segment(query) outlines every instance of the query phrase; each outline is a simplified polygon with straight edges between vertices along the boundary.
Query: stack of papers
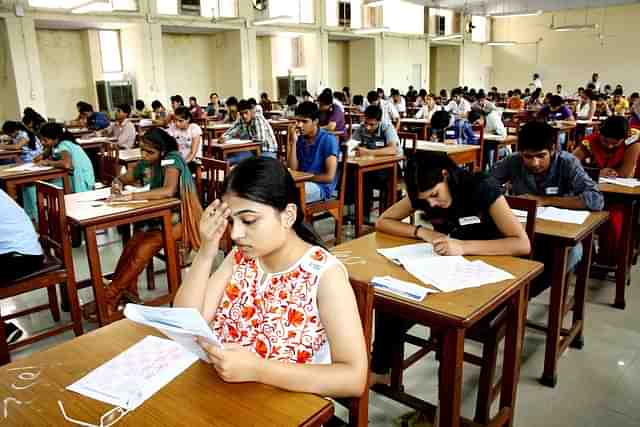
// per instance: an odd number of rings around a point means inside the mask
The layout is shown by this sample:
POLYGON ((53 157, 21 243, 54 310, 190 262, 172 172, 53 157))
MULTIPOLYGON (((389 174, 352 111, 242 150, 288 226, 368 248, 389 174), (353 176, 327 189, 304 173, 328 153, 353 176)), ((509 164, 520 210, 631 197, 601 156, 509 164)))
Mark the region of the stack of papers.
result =
POLYGON ((223 345, 202 316, 199 311, 193 308, 176 308, 154 307, 132 304, 127 304, 124 311, 124 316, 131 320, 157 329, 170 338, 179 343, 189 351, 203 360, 208 362, 208 358, 203 350, 195 341, 195 337, 201 337, 222 349, 223 345))
POLYGON ((461 256, 448 256, 444 257, 433 257, 416 261, 405 262, 404 266, 409 273, 423 282, 434 286, 442 292, 449 292, 512 279, 515 277, 506 271, 494 267, 480 260, 473 261, 469 261, 461 256))
POLYGON ((439 255, 434 252, 432 243, 419 243, 415 244, 405 245, 391 248, 377 249, 377 252, 381 255, 398 265, 404 265, 404 261, 418 260, 439 255))
POLYGON ((244 144, 254 142, 251 140, 233 139, 230 139, 226 141, 225 140, 225 144, 244 144))
POLYGON ((387 292, 418 302, 423 300, 428 293, 437 292, 434 290, 408 282, 402 281, 389 276, 385 276, 383 277, 373 277, 372 282, 374 288, 387 292))
POLYGON ((589 211, 579 210, 562 209, 550 206, 548 207, 538 207, 537 212, 537 218, 540 219, 559 222, 577 224, 582 224, 588 217, 590 213, 589 211))
POLYGON ((632 188, 640 186, 640 180, 632 178, 618 178, 600 177, 599 183, 605 183, 623 186, 632 188))
POLYGON ((97 400, 123 408, 129 411, 134 410, 159 390, 166 385, 195 362, 198 358, 175 342, 154 336, 147 336, 142 340, 114 358, 94 370, 73 384, 67 387, 67 389, 97 400))

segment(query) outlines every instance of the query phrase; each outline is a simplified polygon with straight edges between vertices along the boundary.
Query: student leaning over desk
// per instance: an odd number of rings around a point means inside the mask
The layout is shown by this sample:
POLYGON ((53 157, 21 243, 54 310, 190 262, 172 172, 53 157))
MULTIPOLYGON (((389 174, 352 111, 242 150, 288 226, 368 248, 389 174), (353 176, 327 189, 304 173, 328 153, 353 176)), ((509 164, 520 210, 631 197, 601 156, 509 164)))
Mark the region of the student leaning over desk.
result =
MULTIPOLYGON (((441 255, 524 255, 530 252, 530 244, 527 234, 511 211, 498 185, 483 174, 473 174, 457 166, 443 153, 418 152, 414 158, 409 159, 405 178, 408 195, 383 213, 376 223, 376 230, 397 236, 417 238, 433 244, 435 252, 441 255), (423 212, 434 230, 419 225, 415 226, 402 221, 417 211, 423 212)), ((385 313, 376 313, 376 321, 371 370, 373 383, 388 383, 394 339, 401 339, 400 330, 405 332, 414 324, 385 313)))
POLYGON ((217 373, 223 380, 231 382, 260 382, 290 390, 336 397, 358 396, 365 390, 367 366, 366 350, 355 298, 344 266, 322 246, 321 242, 303 222, 303 214, 293 178, 278 160, 262 157, 245 159, 235 167, 225 180, 222 200, 217 200, 204 211, 200 225, 202 245, 174 300, 176 307, 192 307, 198 309, 224 343, 224 350, 200 341, 217 373), (236 246, 215 271, 211 273, 221 238, 228 226, 236 246))

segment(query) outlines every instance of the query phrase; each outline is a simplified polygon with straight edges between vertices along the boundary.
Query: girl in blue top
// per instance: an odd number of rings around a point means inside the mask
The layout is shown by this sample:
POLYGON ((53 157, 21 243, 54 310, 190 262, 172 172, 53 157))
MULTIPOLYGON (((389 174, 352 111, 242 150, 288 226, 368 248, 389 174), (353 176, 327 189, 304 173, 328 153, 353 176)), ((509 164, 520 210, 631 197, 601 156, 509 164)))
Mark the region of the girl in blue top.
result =
POLYGON ((0 144, 0 149, 17 149, 21 150, 20 158, 24 163, 32 162, 34 158, 42 153, 42 145, 36 135, 25 127, 23 124, 13 121, 7 121, 2 125, 2 130, 6 135, 10 136, 12 140, 11 144, 0 144))

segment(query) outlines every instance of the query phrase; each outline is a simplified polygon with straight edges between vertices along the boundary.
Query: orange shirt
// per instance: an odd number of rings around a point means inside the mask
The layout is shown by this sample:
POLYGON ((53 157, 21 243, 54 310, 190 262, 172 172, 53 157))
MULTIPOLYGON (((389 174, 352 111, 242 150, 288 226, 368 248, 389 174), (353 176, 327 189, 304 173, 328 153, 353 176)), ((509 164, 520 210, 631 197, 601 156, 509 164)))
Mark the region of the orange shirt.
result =
POLYGON ((524 103, 522 99, 521 98, 517 98, 511 97, 513 98, 510 98, 508 103, 507 106, 508 109, 520 110, 524 108, 524 103))

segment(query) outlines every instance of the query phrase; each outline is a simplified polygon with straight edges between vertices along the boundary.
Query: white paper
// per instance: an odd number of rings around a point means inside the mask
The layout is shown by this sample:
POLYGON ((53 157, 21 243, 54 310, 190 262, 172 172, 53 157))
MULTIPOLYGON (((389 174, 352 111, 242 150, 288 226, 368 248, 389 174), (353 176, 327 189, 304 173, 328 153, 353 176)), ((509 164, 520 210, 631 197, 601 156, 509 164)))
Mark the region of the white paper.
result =
POLYGON ((120 160, 126 161, 131 160, 137 160, 142 159, 142 154, 140 149, 128 149, 122 150, 122 148, 119 152, 119 156, 120 160))
POLYGON ((511 210, 514 215, 518 220, 518 221, 522 223, 526 223, 528 215, 527 211, 523 210, 515 209, 512 208, 511 210))
POLYGON ((81 379, 67 387, 67 389, 97 400, 124 408, 128 410, 133 410, 197 361, 197 357, 173 341, 153 336, 148 336, 114 358, 95 369, 81 379))
POLYGON ((428 293, 438 292, 436 290, 427 288, 416 284, 396 279, 390 276, 385 276, 383 277, 373 277, 372 282, 374 288, 397 295, 404 298, 418 302, 423 300, 428 293))
POLYGON ((377 249, 377 252, 386 258, 398 265, 403 265, 403 260, 420 260, 429 257, 440 256, 433 251, 433 245, 430 243, 418 243, 416 244, 410 244, 391 248, 377 249))
POLYGON ((537 212, 537 219, 567 223, 578 224, 582 224, 588 217, 590 213, 589 211, 564 209, 548 206, 550 207, 538 207, 537 212))
POLYGON ((191 352, 203 360, 209 361, 204 351, 195 341, 195 337, 201 337, 222 349, 222 343, 214 333, 200 313, 195 308, 176 308, 154 307, 132 304, 127 304, 124 311, 124 315, 131 320, 157 329, 169 337, 178 342, 191 352))
POLYGON ((6 169, 5 170, 5 171, 16 172, 32 172, 43 171, 53 169, 53 167, 51 166, 39 166, 32 163, 26 163, 21 165, 6 169))
POLYGON ((251 140, 233 139, 228 139, 230 140, 226 140, 224 144, 244 144, 254 142, 251 140))
POLYGON ((633 178, 616 178, 604 177, 600 177, 599 183, 606 183, 628 187, 632 188, 640 186, 640 180, 633 178))
POLYGON ((65 195, 65 204, 81 202, 95 201, 105 199, 109 197, 111 193, 111 187, 106 187, 98 190, 76 193, 65 195))
POLYGON ((505 271, 494 267, 480 260, 473 261, 469 261, 461 256, 448 256, 444 257, 434 257, 428 258, 418 261, 414 260, 406 262, 404 266, 407 271, 415 277, 427 284, 431 284, 441 291, 446 292, 455 291, 468 288, 481 286, 485 284, 494 283, 515 278, 511 274, 505 271))

